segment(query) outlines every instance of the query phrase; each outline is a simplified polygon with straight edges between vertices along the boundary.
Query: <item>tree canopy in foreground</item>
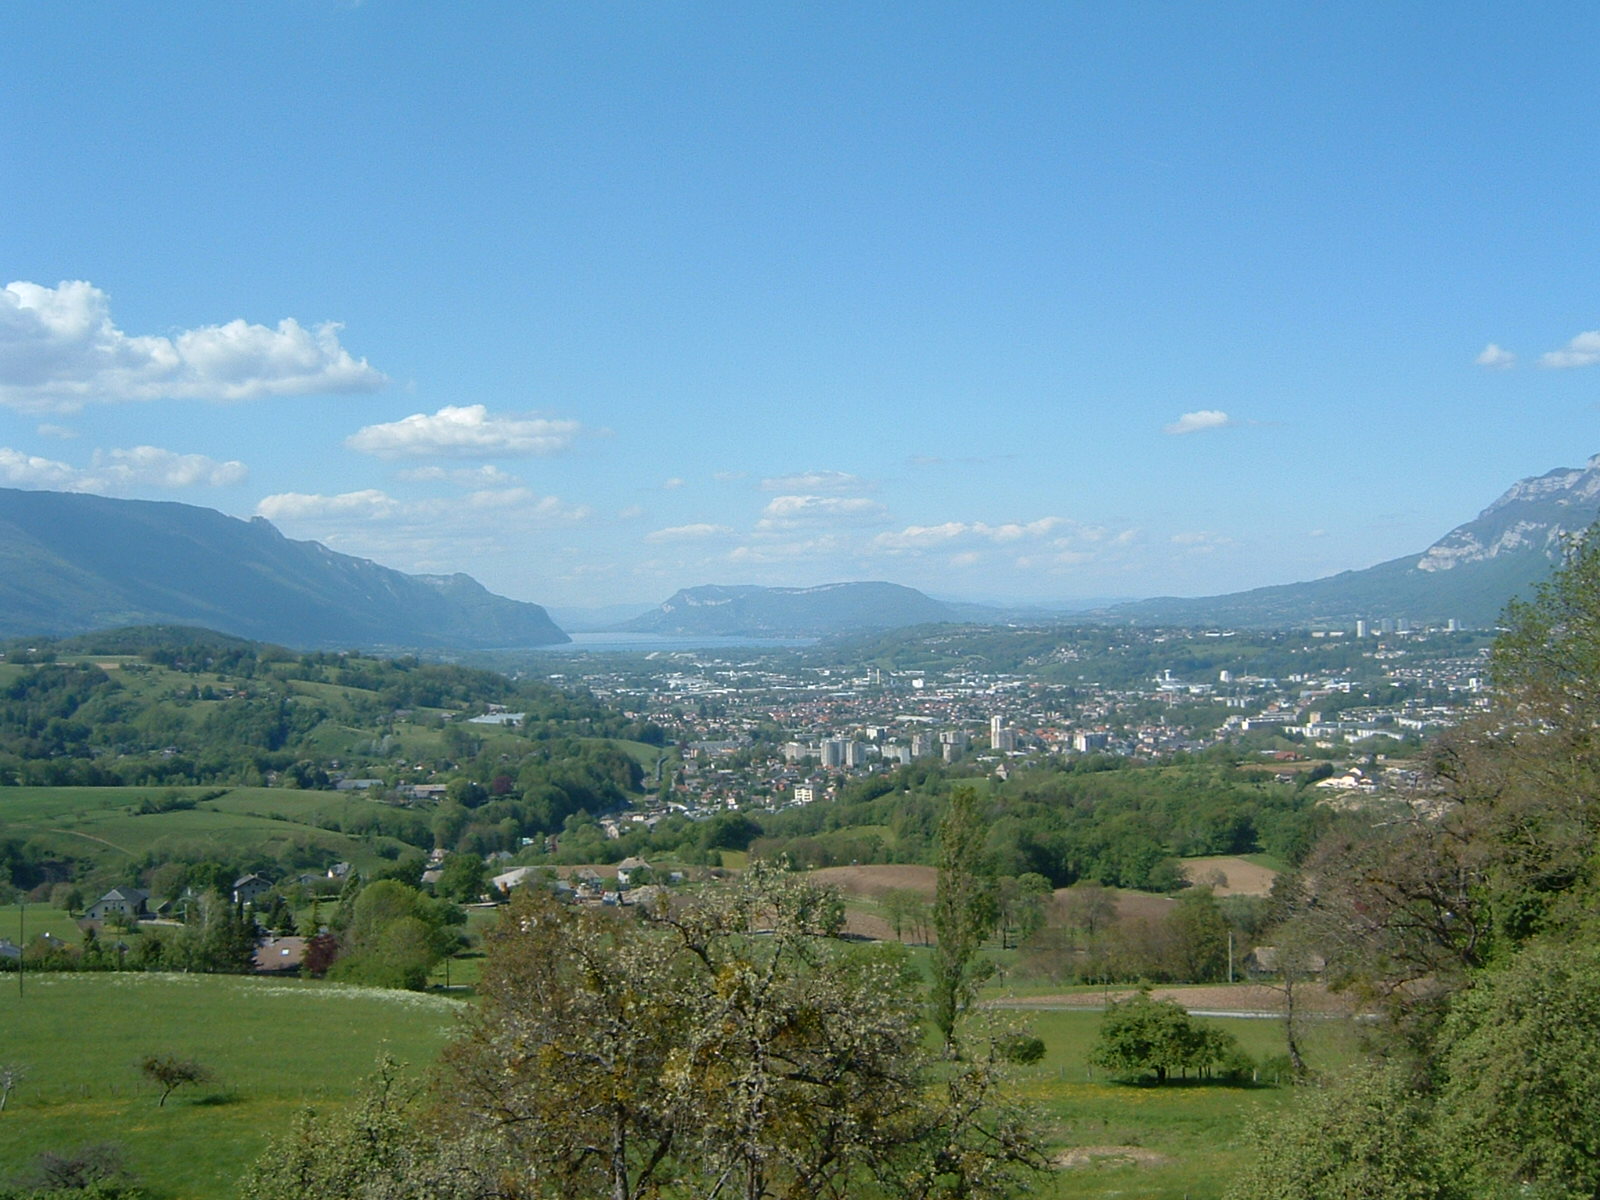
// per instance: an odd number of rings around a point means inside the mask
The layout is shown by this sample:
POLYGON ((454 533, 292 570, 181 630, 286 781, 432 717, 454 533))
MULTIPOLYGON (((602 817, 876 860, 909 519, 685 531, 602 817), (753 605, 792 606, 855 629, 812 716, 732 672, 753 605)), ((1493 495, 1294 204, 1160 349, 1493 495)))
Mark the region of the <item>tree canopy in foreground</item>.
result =
POLYGON ((873 1197, 1000 1197, 1017 1194, 1041 1159, 1020 1114, 998 1101, 999 1055, 971 1052, 957 1065, 927 1052, 919 983, 897 947, 852 945, 833 939, 843 915, 835 896, 786 873, 757 864, 739 880, 682 904, 641 914, 565 906, 544 894, 520 893, 491 938, 480 1003, 463 1037, 447 1050, 428 1102, 404 1113, 389 1076, 357 1112, 338 1120, 308 1117, 260 1162, 245 1186, 251 1200, 424 1196, 669 1198, 873 1197))

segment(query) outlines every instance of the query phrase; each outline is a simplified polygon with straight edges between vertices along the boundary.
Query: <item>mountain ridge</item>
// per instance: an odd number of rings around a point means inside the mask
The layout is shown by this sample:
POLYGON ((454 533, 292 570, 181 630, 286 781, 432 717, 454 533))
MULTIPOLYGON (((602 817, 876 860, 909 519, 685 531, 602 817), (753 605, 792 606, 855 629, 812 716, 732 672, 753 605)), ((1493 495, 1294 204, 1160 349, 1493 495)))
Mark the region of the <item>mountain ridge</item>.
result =
POLYGON ((1492 627, 1512 597, 1526 597, 1560 560, 1566 539, 1582 535, 1600 516, 1600 454, 1578 468, 1563 467, 1517 481, 1470 521, 1460 524, 1421 552, 1324 578, 1202 598, 1156 597, 1110 607, 1095 615, 1105 618, 1163 623, 1205 623, 1245 628, 1352 625, 1357 620, 1387 617, 1422 624, 1455 620, 1472 627, 1492 627))
POLYGON ((122 500, 87 494, 0 488, 0 636, 65 635, 129 625, 184 624, 298 648, 491 648, 551 644, 569 640, 540 606, 496 596, 466 575, 413 576, 309 542, 291 540, 264 518, 240 519, 206 508, 169 501, 122 500))

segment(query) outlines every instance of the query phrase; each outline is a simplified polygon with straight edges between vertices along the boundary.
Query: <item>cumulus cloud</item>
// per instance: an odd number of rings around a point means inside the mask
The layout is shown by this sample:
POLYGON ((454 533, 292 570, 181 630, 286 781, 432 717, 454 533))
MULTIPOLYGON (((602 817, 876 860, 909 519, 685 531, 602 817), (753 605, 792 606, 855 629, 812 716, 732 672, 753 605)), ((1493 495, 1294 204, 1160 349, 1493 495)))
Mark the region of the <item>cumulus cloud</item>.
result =
POLYGON ((669 542, 683 542, 702 541, 731 536, 735 533, 731 528, 723 525, 704 523, 686 525, 659 529, 645 535, 645 541, 654 543, 669 542))
POLYGON ((28 455, 11 448, 0 447, 0 481, 11 487, 76 490, 75 486, 81 472, 67 464, 37 456, 28 455))
POLYGON ((885 506, 875 500, 859 497, 820 496, 807 494, 776 496, 765 506, 761 520, 757 524, 758 529, 789 528, 800 525, 837 524, 867 524, 880 522, 887 514, 885 506))
POLYGON ((96 452, 89 480, 102 482, 106 489, 125 490, 142 486, 150 486, 173 489, 201 486, 229 486, 243 482, 249 475, 244 463, 234 460, 221 462, 199 454, 181 454, 151 446, 140 446, 131 449, 96 452))
POLYGON ((950 522, 929 526, 909 526, 902 530, 880 534, 873 542, 878 549, 891 552, 933 549, 956 543, 984 542, 1002 544, 1046 537, 1066 523, 1063 518, 1051 516, 1024 523, 1007 523, 996 525, 980 522, 950 522))
POLYGON ((492 416, 483 404, 444 407, 434 414, 416 413, 395 422, 366 426, 345 440, 349 448, 384 459, 439 457, 452 458, 509 458, 551 455, 567 449, 583 429, 578 421, 526 415, 492 416))
POLYGON ((1170 435, 1183 435, 1211 429, 1225 428, 1235 424, 1228 414, 1219 410, 1200 410, 1182 414, 1177 420, 1163 427, 1163 432, 1170 435))
POLYGON ((308 329, 289 317, 273 328, 240 320, 178 332, 173 337, 125 334, 112 320, 107 294, 85 281, 69 281, 52 288, 17 280, 0 291, 0 404, 25 412, 74 412, 91 403, 163 399, 242 401, 268 396, 371 392, 387 383, 386 377, 362 359, 355 359, 339 342, 340 325, 329 322, 308 329))
POLYGON ((586 506, 571 506, 555 497, 541 497, 524 487, 476 490, 459 499, 401 500, 375 488, 333 495, 282 493, 264 497, 257 505, 256 513, 274 521, 310 521, 354 518, 358 520, 438 525, 466 519, 478 523, 482 517, 470 515, 484 510, 514 512, 517 520, 543 524, 567 523, 585 520, 592 514, 586 506))
POLYGON ((1539 360, 1541 366, 1549 368, 1574 368, 1590 366, 1600 362, 1600 331, 1586 331, 1578 334, 1563 349, 1544 353, 1539 360))
POLYGON ((836 494, 874 490, 876 485, 853 474, 831 470, 820 470, 763 479, 760 484, 761 490, 769 492, 816 494, 836 494))
POLYGON ((1139 536, 1137 529, 1114 530, 1053 515, 1029 521, 998 523, 952 521, 934 525, 910 526, 876 535, 866 547, 868 554, 937 562, 943 568, 1013 569, 1029 573, 1057 574, 1090 561, 1115 562, 1139 536))
POLYGON ((248 469, 238 461, 219 462, 201 454, 182 454, 150 446, 95 452, 90 468, 82 468, 0 447, 0 481, 13 486, 119 495, 150 487, 173 490, 196 487, 218 487, 239 484, 248 477, 248 469))
POLYGON ((367 489, 360 491, 331 495, 296 493, 281 493, 267 496, 257 503, 256 513, 272 521, 316 519, 353 516, 366 519, 387 519, 401 510, 400 503, 380 490, 367 489))
POLYGON ((1475 364, 1482 367, 1493 369, 1508 369, 1515 365, 1516 359, 1515 353, 1506 350, 1492 342, 1487 344, 1474 360, 1475 364))

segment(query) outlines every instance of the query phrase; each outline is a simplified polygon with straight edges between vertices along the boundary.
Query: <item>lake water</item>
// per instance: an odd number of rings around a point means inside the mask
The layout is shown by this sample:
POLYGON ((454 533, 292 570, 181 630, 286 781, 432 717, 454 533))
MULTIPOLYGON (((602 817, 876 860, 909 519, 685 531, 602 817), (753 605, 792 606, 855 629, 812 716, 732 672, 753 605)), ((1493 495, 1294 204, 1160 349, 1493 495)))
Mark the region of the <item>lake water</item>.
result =
POLYGON ((684 636, 642 633, 596 632, 592 633, 571 633, 571 643, 537 647, 540 651, 549 653, 610 652, 640 653, 729 649, 794 649, 816 645, 818 638, 766 638, 719 636, 684 636))

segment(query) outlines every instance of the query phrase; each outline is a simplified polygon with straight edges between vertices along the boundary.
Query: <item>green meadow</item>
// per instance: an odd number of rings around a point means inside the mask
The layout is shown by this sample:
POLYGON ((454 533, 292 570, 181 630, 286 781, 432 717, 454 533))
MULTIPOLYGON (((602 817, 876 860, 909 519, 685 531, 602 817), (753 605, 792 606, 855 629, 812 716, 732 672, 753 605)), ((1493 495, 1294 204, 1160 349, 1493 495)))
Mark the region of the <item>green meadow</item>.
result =
POLYGON ((19 998, 16 974, 0 975, 0 1064, 21 1066, 26 1073, 0 1117, 0 1181, 22 1174, 39 1154, 108 1143, 121 1146, 128 1166, 155 1200, 217 1200, 234 1195, 234 1182, 303 1105, 342 1105, 351 1100, 384 1051, 418 1068, 434 1059, 455 1028, 461 1003, 435 995, 226 976, 119 974, 29 974, 19 998), (212 1082, 178 1091, 160 1108, 158 1091, 141 1077, 135 1063, 146 1054, 169 1054, 195 1060, 213 1072, 212 1082))
MULTIPOLYGON (((1162 1086, 1118 1083, 1089 1068, 1087 1058, 1100 1026, 1098 1010, 1059 1010, 1017 1014, 1048 1047, 1043 1062, 1023 1070, 1019 1083, 1021 1097, 1040 1112, 1057 1169, 1050 1185, 1039 1195, 1103 1200, 1135 1196, 1145 1200, 1206 1200, 1222 1196, 1247 1150, 1249 1124, 1290 1101, 1293 1089, 1283 1085, 1238 1086, 1180 1079, 1162 1086)), ((1355 1033, 1344 1020, 1309 1021, 1303 1040, 1313 1069, 1337 1069, 1355 1053, 1355 1033)), ((1257 1062, 1284 1054, 1282 1022, 1268 1018, 1201 1018, 1205 1023, 1226 1029, 1257 1062)))
MULTIPOLYGON (((0 1115, 0 1181, 19 1175, 41 1152, 117 1143, 153 1200, 225 1200, 240 1175, 303 1105, 334 1106, 349 1102, 384 1050, 421 1072, 452 1035, 462 1003, 443 996, 236 977, 123 973, 119 974, 29 974, 20 998, 15 975, 0 975, 0 1064, 22 1064, 27 1074, 0 1115), (137 1059, 152 1052, 194 1059, 215 1073, 211 1083, 179 1091, 160 1109, 157 1092, 136 1070, 137 1059)), ((1039 1187, 1038 1196, 1196 1200, 1220 1196, 1244 1153, 1247 1124, 1289 1100, 1289 1088, 1175 1082, 1164 1087, 1125 1085, 1097 1077, 1086 1062, 1100 1020, 1097 1011, 1070 1010, 1013 1014, 1046 1042, 1044 1061, 1021 1072, 1017 1086, 1043 1119, 1051 1153, 1061 1166, 1039 1187)), ((1281 1026, 1267 1018, 1218 1020, 1259 1060, 1281 1052, 1281 1026)), ((1336 1021, 1313 1026, 1308 1039, 1315 1064, 1335 1066, 1352 1052, 1349 1029, 1336 1021)))
POLYGON ((409 849, 401 841, 380 835, 352 835, 321 827, 321 822, 337 825, 363 820, 374 822, 393 810, 379 802, 344 793, 257 787, 190 787, 13 787, 0 789, 0 822, 9 836, 34 840, 64 857, 92 861, 98 870, 116 870, 129 861, 143 859, 277 857, 294 847, 313 848, 367 870, 409 849), (158 804, 172 795, 196 801, 195 807, 152 813, 137 812, 144 800, 158 804))

